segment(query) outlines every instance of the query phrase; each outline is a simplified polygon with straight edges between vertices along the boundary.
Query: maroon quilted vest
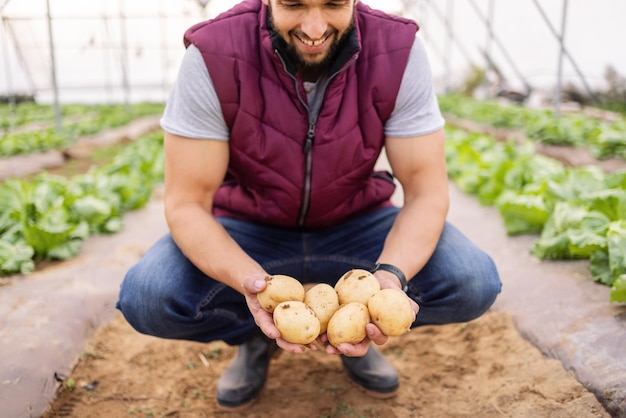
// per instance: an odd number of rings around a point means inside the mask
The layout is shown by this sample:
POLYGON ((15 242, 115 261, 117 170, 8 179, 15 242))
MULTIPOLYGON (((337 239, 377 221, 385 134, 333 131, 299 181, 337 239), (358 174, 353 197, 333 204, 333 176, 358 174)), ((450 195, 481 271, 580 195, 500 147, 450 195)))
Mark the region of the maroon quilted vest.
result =
POLYGON ((395 187, 391 175, 385 172, 374 172, 374 166, 384 144, 384 125, 393 110, 404 70, 417 29, 415 22, 384 14, 358 2, 355 14, 355 30, 343 46, 329 74, 333 74, 317 121, 310 121, 304 87, 292 64, 281 51, 280 40, 267 26, 267 7, 258 0, 247 0, 214 19, 194 25, 185 34, 185 45, 194 44, 201 52, 218 95, 225 120, 230 130, 230 161, 227 175, 214 200, 214 216, 223 216, 286 227, 311 228, 326 227, 387 205, 395 187))

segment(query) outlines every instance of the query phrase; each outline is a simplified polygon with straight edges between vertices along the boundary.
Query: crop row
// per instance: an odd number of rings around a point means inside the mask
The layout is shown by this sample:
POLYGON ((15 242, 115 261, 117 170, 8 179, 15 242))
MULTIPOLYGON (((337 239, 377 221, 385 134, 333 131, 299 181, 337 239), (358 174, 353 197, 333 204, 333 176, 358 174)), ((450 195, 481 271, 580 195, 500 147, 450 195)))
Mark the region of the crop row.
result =
POLYGON ((508 234, 540 234, 530 251, 540 259, 590 259, 592 280, 611 287, 610 300, 614 302, 626 302, 626 170, 607 174, 596 166, 590 166, 569 168, 554 160, 535 153, 531 143, 520 146, 511 142, 500 142, 491 136, 452 128, 447 128, 446 153, 449 176, 461 190, 478 198, 482 205, 496 206, 502 218, 508 234))
POLYGON ((585 114, 581 112, 564 114, 557 118, 552 110, 541 110, 512 105, 505 106, 497 102, 491 101, 481 101, 459 94, 440 95, 439 102, 443 112, 499 128, 505 128, 514 129, 524 133, 531 140, 550 144, 569 145, 580 147, 587 147, 596 158, 620 157, 626 159, 626 121, 623 117, 612 120, 602 120, 585 114))
POLYGON ((31 153, 67 147, 73 143, 81 136, 96 134, 105 130, 125 125, 135 118, 150 115, 159 115, 163 109, 163 104, 157 103, 139 103, 128 107, 122 104, 108 105, 85 105, 75 104, 62 106, 62 124, 61 129, 57 129, 51 121, 55 119, 51 106, 23 103, 14 108, 7 105, 0 106, 0 119, 2 123, 2 136, 0 140, 0 157, 31 153))
POLYGON ((28 274, 33 271, 37 260, 64 260, 74 257, 80 249, 82 241, 91 235, 118 232, 123 226, 123 213, 142 207, 149 201, 154 187, 163 179, 163 161, 162 132, 138 138, 126 147, 109 163, 68 179, 43 172, 33 179, 11 179, 0 184, 0 275, 16 273, 28 274))

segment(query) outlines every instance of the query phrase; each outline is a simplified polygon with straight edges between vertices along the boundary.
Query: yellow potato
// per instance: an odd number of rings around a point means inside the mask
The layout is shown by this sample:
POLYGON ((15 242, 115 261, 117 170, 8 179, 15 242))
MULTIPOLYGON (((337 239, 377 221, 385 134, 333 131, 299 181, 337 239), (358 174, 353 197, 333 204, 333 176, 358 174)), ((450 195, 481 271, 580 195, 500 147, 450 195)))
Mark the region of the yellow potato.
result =
POLYGON ((340 305, 341 305, 353 302, 358 302, 367 305, 369 298, 375 293, 380 290, 380 284, 374 275, 367 270, 359 269, 354 269, 345 273, 334 286, 338 296, 340 305))
POLYGON ((370 322, 370 318, 367 306, 358 302, 352 302, 339 306, 339 308, 330 319, 327 328, 327 336, 330 344, 336 347, 343 343, 356 344, 362 341, 366 336, 365 326, 370 322))
POLYGON ((319 283, 314 286, 309 288, 305 293, 304 302, 307 306, 313 310, 320 323, 320 334, 326 332, 328 322, 332 316, 339 307, 339 303, 337 293, 333 287, 324 283, 319 283))
POLYGON ((257 298, 262 308, 271 314, 279 303, 287 301, 296 301, 303 302, 305 293, 303 285, 296 279, 290 276, 284 275, 272 275, 270 276, 266 276, 265 280, 267 285, 265 289, 257 294, 257 298))
POLYGON ((289 342, 297 344, 308 344, 314 341, 318 337, 320 329, 320 324, 314 312, 302 302, 294 301, 282 302, 276 306, 273 315, 274 322, 276 327, 281 332, 281 337, 289 342))
POLYGON ((383 289, 373 295, 370 299, 368 305, 368 310, 372 321, 386 336, 399 336, 409 331, 414 318, 414 313, 409 299, 403 292, 393 289, 383 289))

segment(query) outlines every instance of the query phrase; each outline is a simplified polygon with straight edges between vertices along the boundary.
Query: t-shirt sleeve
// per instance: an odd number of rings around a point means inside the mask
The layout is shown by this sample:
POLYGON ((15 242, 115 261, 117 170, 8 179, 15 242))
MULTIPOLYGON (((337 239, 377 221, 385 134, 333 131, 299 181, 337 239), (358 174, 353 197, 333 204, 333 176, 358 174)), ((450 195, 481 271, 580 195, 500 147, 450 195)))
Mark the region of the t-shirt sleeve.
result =
POLYGON ((409 137, 418 136, 434 132, 442 128, 445 122, 440 111, 427 55, 420 38, 416 38, 410 53, 408 62, 404 73, 394 109, 389 119, 385 125, 385 133, 387 137, 409 137))
POLYGON ((223 116, 220 104, 211 79, 200 52, 195 46, 190 45, 184 54, 176 81, 169 95, 160 123, 163 130, 173 134, 196 139, 210 139, 228 141, 229 137, 229 130, 223 116))

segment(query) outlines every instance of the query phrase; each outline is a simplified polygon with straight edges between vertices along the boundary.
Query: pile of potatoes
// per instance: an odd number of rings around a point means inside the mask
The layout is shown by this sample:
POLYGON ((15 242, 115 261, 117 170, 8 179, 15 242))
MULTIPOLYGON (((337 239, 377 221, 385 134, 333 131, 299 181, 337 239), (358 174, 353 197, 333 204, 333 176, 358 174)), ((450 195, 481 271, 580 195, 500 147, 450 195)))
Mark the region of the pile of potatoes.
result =
POLYGON ((382 332, 389 336, 397 336, 408 332, 414 316, 409 299, 401 292, 391 289, 381 289, 378 280, 367 270, 353 269, 341 276, 334 287, 324 283, 316 284, 305 291, 304 286, 295 278, 285 275, 266 276, 267 287, 257 295, 260 305, 267 311, 273 314, 274 323, 284 339, 294 344, 310 344, 320 335, 326 333, 330 344, 336 347, 343 343, 357 344, 366 337, 365 325, 371 321, 380 328, 382 332))

